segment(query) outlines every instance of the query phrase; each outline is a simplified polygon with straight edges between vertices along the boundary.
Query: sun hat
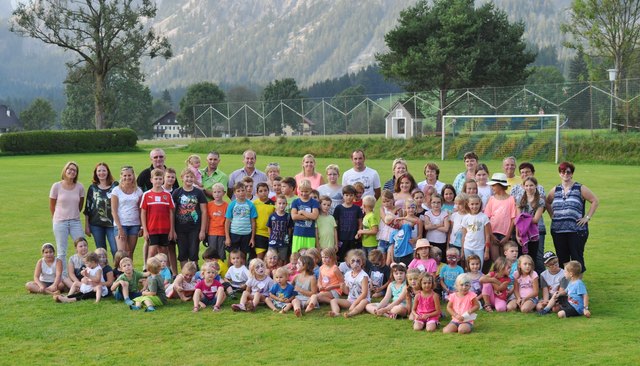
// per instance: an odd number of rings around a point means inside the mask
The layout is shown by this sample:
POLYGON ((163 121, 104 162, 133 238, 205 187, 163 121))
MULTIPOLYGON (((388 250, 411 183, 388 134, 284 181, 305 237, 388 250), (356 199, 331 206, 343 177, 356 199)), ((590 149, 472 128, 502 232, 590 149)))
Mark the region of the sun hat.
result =
POLYGON ((417 250, 421 248, 430 248, 431 246, 431 245, 428 240, 423 238, 418 240, 415 247, 415 250, 417 250))
POLYGON ((507 177, 506 174, 502 173, 494 173, 491 178, 492 179, 486 183, 489 185, 499 184, 505 187, 508 187, 509 185, 507 181, 507 177))

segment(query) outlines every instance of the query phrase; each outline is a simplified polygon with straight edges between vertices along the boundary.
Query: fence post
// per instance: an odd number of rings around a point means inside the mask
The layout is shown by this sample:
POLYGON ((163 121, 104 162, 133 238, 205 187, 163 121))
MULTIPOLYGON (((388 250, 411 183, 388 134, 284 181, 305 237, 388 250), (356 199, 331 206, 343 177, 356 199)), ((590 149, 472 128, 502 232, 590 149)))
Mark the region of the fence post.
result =
POLYGON ((245 124, 245 136, 248 136, 248 128, 247 111, 247 106, 245 102, 244 106, 244 110, 245 124))
POLYGON ((322 113, 323 131, 323 135, 326 136, 326 128, 325 111, 325 101, 323 97, 322 100, 322 113))

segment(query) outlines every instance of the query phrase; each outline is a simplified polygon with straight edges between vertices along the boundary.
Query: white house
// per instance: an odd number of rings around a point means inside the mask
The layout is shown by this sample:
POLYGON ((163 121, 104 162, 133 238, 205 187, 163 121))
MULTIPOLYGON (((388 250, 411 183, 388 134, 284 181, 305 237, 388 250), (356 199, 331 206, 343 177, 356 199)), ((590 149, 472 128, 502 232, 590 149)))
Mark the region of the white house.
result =
POLYGON ((187 138, 191 136, 184 131, 183 127, 179 124, 176 118, 176 112, 170 111, 158 119, 153 123, 153 138, 158 139, 183 138, 187 138))
POLYGON ((408 139, 414 137, 418 137, 422 136, 422 122, 424 118, 423 114, 413 101, 404 102, 399 101, 394 104, 386 118, 385 129, 385 138, 401 138, 408 139))

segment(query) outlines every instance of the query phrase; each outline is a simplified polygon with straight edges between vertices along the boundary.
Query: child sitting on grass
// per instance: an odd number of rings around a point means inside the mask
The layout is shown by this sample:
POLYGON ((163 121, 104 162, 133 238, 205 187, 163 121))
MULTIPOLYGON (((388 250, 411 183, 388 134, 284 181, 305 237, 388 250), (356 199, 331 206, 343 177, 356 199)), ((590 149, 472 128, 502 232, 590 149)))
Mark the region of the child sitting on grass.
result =
POLYGON ((130 306, 130 310, 140 310, 144 304, 146 307, 145 312, 151 312, 156 310, 155 307, 166 304, 167 300, 165 292, 164 282, 162 278, 159 274, 161 266, 160 262, 155 256, 148 259, 146 264, 147 270, 150 274, 147 280, 147 289, 142 292, 142 296, 133 299, 134 304, 130 306))
POLYGON ((108 291, 107 287, 103 285, 104 279, 102 275, 102 269, 99 264, 99 260, 98 255, 92 252, 85 255, 83 259, 84 260, 85 268, 80 271, 83 277, 79 286, 74 283, 67 296, 55 295, 52 298, 57 302, 62 302, 66 303, 79 301, 85 299, 95 298, 96 303, 100 302, 101 298, 107 295, 108 291))
POLYGON ((197 283, 193 295, 193 301, 194 303, 193 312, 198 312, 199 310, 211 305, 214 312, 220 311, 221 306, 225 299, 226 298, 223 285, 216 279, 219 271, 219 267, 217 262, 206 262, 203 266, 202 271, 205 277, 197 283))
POLYGON ((119 268, 122 273, 113 283, 111 287, 114 297, 116 301, 124 301, 127 306, 133 305, 132 297, 136 298, 142 295, 140 291, 141 282, 144 277, 142 273, 134 270, 133 262, 129 257, 124 257, 119 262, 119 268))
POLYGON ((63 266, 61 261, 55 257, 55 247, 50 243, 44 243, 41 250, 42 254, 42 258, 38 260, 35 267, 33 281, 28 282, 26 285, 26 289, 31 293, 40 293, 52 295, 53 294, 64 289, 64 285, 62 279, 63 266))

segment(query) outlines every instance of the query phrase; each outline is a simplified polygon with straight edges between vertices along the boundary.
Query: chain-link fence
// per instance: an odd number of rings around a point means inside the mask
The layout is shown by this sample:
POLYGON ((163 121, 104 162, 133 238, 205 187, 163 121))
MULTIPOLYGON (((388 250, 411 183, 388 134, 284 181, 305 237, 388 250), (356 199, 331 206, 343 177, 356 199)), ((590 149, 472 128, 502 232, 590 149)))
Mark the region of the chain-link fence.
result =
POLYGON ((424 115, 421 132, 425 134, 435 133, 438 113, 462 115, 503 115, 544 113, 561 115, 563 128, 580 129, 616 129, 622 131, 640 131, 640 79, 628 79, 612 83, 607 81, 516 86, 512 87, 463 89, 447 91, 445 106, 440 109, 438 91, 433 92, 299 99, 291 100, 236 103, 232 102, 192 106, 196 118, 195 125, 188 128, 195 137, 294 135, 379 134, 385 133, 385 119, 396 102, 411 102, 424 115))

